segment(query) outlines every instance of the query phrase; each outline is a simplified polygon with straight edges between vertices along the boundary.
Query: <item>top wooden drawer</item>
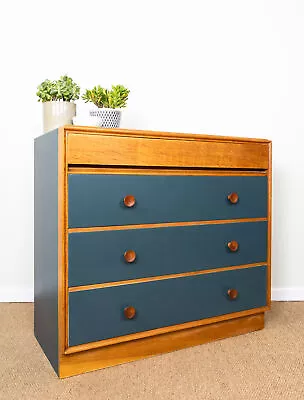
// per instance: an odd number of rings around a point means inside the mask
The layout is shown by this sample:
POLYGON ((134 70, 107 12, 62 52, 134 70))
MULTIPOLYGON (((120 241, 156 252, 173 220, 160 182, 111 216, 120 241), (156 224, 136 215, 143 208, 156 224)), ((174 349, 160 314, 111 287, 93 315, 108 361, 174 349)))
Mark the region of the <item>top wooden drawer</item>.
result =
POLYGON ((67 161, 69 165, 88 165, 166 167, 201 168, 261 169, 268 169, 269 163, 269 142, 265 140, 260 140, 194 135, 186 135, 168 134, 153 132, 129 131, 121 130, 100 130, 90 131, 76 127, 67 131, 67 161))

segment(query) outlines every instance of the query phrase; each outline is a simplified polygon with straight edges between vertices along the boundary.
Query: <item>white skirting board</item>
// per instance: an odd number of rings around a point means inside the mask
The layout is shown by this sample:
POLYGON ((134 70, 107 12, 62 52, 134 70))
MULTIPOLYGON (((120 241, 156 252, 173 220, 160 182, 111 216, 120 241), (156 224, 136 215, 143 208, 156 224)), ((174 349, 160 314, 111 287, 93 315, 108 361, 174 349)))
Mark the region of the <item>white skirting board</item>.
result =
POLYGON ((0 302, 33 302, 34 300, 34 292, 32 287, 23 287, 5 286, 1 287, 0 285, 0 302))
MULTIPOLYGON (((0 302, 33 302, 34 298, 33 288, 29 287, 17 287, 9 286, 0 287, 0 302)), ((272 288, 272 301, 304 301, 304 287, 296 287, 292 288, 272 288)))
POLYGON ((272 288, 272 301, 304 301, 304 287, 292 287, 290 288, 272 288))

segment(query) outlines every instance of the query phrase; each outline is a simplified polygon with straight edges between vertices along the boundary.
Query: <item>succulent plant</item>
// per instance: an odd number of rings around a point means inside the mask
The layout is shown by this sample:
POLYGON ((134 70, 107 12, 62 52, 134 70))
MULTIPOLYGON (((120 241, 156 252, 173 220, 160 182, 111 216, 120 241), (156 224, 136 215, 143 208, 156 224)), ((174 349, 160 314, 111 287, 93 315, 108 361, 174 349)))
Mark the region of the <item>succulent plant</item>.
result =
POLYGON ((109 90, 98 85, 92 88, 94 89, 86 89, 85 93, 83 94, 82 98, 86 103, 91 102, 99 108, 122 108, 126 107, 128 98, 130 91, 122 85, 113 85, 111 90, 109 90))
POLYGON ((66 75, 60 77, 60 79, 53 81, 47 79, 38 86, 38 90, 36 94, 38 97, 38 101, 45 102, 52 101, 56 101, 60 100, 70 102, 79 99, 80 92, 80 88, 71 78, 66 75))

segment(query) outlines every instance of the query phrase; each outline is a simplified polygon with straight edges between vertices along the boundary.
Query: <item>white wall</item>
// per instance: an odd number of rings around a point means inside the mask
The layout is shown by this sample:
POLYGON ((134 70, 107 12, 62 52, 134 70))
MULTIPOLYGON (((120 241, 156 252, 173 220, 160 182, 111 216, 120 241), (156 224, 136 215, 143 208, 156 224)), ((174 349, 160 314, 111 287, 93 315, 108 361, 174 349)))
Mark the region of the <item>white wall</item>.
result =
POLYGON ((35 94, 36 86, 46 77, 54 79, 67 72, 84 87, 100 84, 122 83, 132 90, 128 107, 124 115, 122 127, 133 128, 271 138, 273 142, 274 161, 273 285, 275 298, 304 299, 304 265, 303 261, 304 191, 304 54, 303 49, 304 27, 304 2, 300 0, 233 0, 143 1, 88 1, 84 2, 68 1, 41 1, 29 1, 6 2, 1 11, 2 20, 0 28, 1 40, 1 133, 1 203, 0 300, 28 301, 32 299, 33 285, 33 138, 39 135, 42 129, 41 104, 36 102, 35 94))

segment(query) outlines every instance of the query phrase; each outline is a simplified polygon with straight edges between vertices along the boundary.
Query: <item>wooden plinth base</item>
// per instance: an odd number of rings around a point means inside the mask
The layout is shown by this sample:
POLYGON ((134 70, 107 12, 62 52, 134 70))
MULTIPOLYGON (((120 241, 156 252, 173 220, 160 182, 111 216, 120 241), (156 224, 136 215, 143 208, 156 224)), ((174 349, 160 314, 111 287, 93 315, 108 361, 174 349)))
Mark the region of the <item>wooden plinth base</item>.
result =
POLYGON ((264 313, 261 313, 248 316, 183 330, 160 335, 94 349, 68 355, 61 355, 60 362, 59 377, 63 378, 75 375, 140 359, 197 345, 258 330, 264 328, 264 313))

